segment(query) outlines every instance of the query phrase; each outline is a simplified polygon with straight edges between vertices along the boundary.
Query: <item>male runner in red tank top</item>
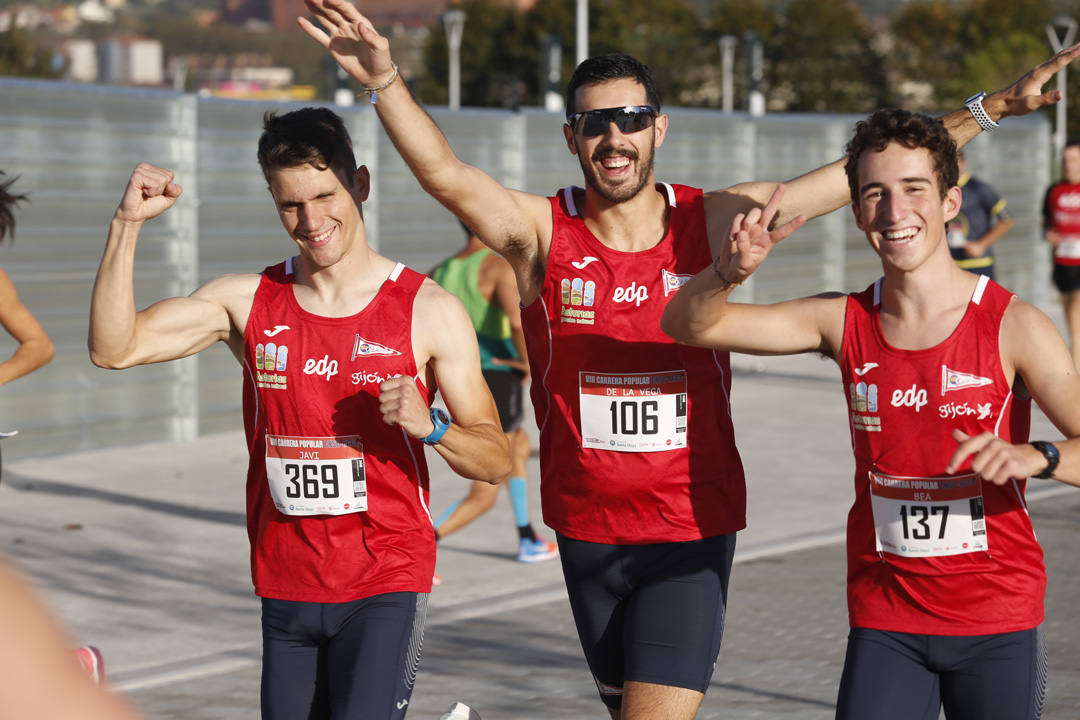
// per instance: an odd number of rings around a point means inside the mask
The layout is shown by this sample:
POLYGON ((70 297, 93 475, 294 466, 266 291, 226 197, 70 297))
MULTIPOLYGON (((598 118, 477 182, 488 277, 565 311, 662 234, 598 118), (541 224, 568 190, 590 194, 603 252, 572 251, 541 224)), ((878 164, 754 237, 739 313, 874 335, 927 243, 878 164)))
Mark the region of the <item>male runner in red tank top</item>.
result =
MULTIPOLYGON (((575 72, 566 90, 565 142, 581 164, 585 188, 568 188, 549 198, 505 188, 480 169, 461 161, 400 79, 385 37, 347 0, 305 0, 322 28, 301 17, 299 22, 370 95, 385 130, 422 185, 514 266, 523 307, 523 324, 533 376, 532 397, 540 430, 541 496, 545 522, 555 530, 577 631, 600 696, 613 718, 693 718, 704 696, 719 650, 735 532, 745 527, 745 485, 727 404, 730 381, 728 354, 678 346, 659 331, 659 316, 677 288, 718 254, 733 215, 767 203, 776 183, 747 183, 715 192, 655 182, 652 161, 669 128, 650 70, 625 54, 589 58, 575 72)), ((792 181, 779 221, 817 215, 840 207, 848 199, 842 165, 839 161, 792 181)), ((1057 93, 1040 94, 1043 83, 1079 52, 1073 47, 986 99, 985 108, 996 118, 1025 112, 1058 99, 1057 93)), ((981 129, 966 108, 945 116, 958 141, 968 141, 981 129)))
POLYGON ((361 205, 367 198, 369 179, 367 167, 357 167, 342 119, 329 110, 311 108, 266 118, 258 156, 285 231, 296 242, 299 254, 260 273, 214 278, 188 296, 165 299, 137 313, 132 293, 135 246, 142 225, 171 207, 181 194, 172 172, 143 163, 135 169, 112 221, 93 295, 89 343, 92 362, 105 368, 122 368, 190 356, 220 341, 227 345, 244 368, 244 417, 250 457, 247 479, 247 516, 255 591, 262 598, 263 644, 262 714, 264 718, 404 718, 414 681, 435 560, 424 449, 426 442, 460 475, 496 484, 510 469, 508 446, 481 372, 475 333, 460 301, 420 275, 374 252, 367 242, 361 205), (436 388, 441 391, 451 416, 429 407, 436 388))
POLYGON ((755 209, 733 221, 729 251, 687 284, 667 307, 662 325, 676 340, 698 346, 758 354, 823 353, 839 363, 847 398, 855 462, 855 500, 848 518, 848 603, 851 629, 836 716, 845 720, 935 720, 943 705, 948 720, 1035 720, 1041 712, 1045 687, 1045 653, 1039 632, 1046 583, 1043 559, 1023 498, 1027 477, 1049 477, 1080 486, 1080 380, 1061 336, 1047 316, 992 281, 960 269, 952 260, 944 230, 961 206, 955 145, 939 120, 899 110, 880 111, 856 126, 846 165, 856 223, 880 257, 885 275, 863 292, 850 295, 831 293, 765 306, 727 302, 731 289, 750 275, 789 228, 769 232, 783 191, 779 191, 763 212, 755 209), (1068 439, 1055 443, 1027 443, 1032 397, 1068 439))

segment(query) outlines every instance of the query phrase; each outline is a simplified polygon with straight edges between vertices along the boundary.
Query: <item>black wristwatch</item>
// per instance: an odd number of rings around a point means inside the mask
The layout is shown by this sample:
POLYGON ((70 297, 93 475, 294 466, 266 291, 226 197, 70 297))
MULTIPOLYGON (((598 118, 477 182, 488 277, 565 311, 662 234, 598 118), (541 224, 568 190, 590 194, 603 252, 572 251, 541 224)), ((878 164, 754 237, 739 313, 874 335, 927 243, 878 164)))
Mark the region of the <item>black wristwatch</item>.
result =
POLYGON ((1029 443, 1042 454, 1046 458, 1048 465, 1045 470, 1033 476, 1034 477, 1044 479, 1051 478, 1060 461, 1060 457, 1059 450, 1052 443, 1045 441, 1033 441, 1029 443))

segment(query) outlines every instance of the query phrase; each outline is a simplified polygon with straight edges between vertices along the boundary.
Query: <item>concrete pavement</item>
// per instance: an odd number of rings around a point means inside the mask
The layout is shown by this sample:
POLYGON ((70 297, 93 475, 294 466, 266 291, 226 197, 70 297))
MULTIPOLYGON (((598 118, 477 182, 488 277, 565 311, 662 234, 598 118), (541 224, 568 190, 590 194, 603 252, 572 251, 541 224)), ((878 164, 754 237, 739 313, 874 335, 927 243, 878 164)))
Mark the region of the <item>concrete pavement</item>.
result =
MULTIPOLYGON (((187 443, 148 445, 24 460, 6 465, 0 493, 0 548, 29 574, 78 643, 93 643, 104 650, 113 687, 129 695, 148 718, 234 719, 258 717, 259 626, 257 601, 251 591, 243 513, 245 451, 238 431, 187 443)), ((844 403, 834 363, 810 357, 757 359, 737 357, 732 401, 738 442, 748 474, 750 528, 739 536, 724 646, 700 718, 831 718, 847 630, 844 591, 843 527, 850 500, 852 466, 844 403)), ((605 718, 576 641, 557 561, 530 566, 513 561, 517 538, 505 493, 496 509, 440 545, 439 570, 445 582, 433 591, 423 659, 409 717, 436 718, 457 698, 476 706, 486 719, 605 718)), ((1070 544, 1080 519, 1080 492, 1033 480, 1029 495, 1050 571, 1047 631, 1052 672, 1046 718, 1080 718, 1080 653, 1073 649, 1079 636, 1072 600, 1080 591, 1080 574, 1070 544)), ((432 511, 435 515, 465 492, 467 485, 432 454, 432 511)), ((1039 416, 1032 437, 1061 437, 1039 416)), ((534 519, 539 513, 535 484, 531 483, 534 519)), ((531 459, 530 478, 538 477, 535 458, 531 459)))

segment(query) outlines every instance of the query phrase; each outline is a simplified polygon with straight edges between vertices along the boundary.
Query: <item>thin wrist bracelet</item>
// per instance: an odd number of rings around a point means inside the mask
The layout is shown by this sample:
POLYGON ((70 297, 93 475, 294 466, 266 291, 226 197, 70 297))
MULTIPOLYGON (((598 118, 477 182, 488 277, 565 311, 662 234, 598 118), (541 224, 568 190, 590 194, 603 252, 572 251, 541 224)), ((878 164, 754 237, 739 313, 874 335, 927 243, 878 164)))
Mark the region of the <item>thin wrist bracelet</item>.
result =
POLYGON ((391 64, 393 73, 387 81, 379 86, 374 88, 368 87, 363 88, 364 92, 370 96, 370 101, 373 105, 377 103, 378 93, 383 91, 395 82, 399 76, 399 72, 397 64, 393 62, 391 64))

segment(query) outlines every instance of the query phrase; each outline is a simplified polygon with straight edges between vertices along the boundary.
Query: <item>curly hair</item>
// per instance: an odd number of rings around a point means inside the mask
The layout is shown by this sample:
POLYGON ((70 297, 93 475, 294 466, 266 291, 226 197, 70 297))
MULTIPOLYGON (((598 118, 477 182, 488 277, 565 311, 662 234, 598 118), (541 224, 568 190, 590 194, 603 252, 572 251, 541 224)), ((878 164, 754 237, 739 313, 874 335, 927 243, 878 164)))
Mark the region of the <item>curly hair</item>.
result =
POLYGON ((590 57, 579 64, 572 75, 566 88, 565 97, 566 112, 567 118, 576 111, 576 92, 582 85, 602 83, 613 80, 627 78, 637 81, 645 90, 647 101, 659 114, 661 110, 661 99, 651 69, 631 56, 621 53, 615 53, 590 57))
POLYGON ((910 149, 925 148, 930 153, 941 197, 958 182, 959 174, 957 159, 958 151, 956 144, 939 118, 900 109, 885 109, 876 111, 866 119, 858 122, 855 127, 855 134, 845 149, 846 156, 845 167, 852 201, 857 202, 859 192, 858 181, 858 164, 861 157, 867 151, 879 152, 894 141, 910 149))
MULTIPOLYGON (((14 208, 20 202, 28 201, 28 196, 24 194, 16 194, 11 192, 10 188, 18 178, 17 176, 5 182, 0 179, 0 242, 9 234, 14 242, 15 227, 14 208)), ((0 177, 5 176, 4 172, 0 170, 0 177)))
POLYGON ((338 173, 347 183, 351 183, 356 169, 356 162, 350 137, 341 117, 327 108, 305 108, 280 115, 270 111, 264 115, 264 128, 258 144, 258 162, 268 183, 272 172, 282 169, 311 165, 321 170, 329 168, 338 173))

